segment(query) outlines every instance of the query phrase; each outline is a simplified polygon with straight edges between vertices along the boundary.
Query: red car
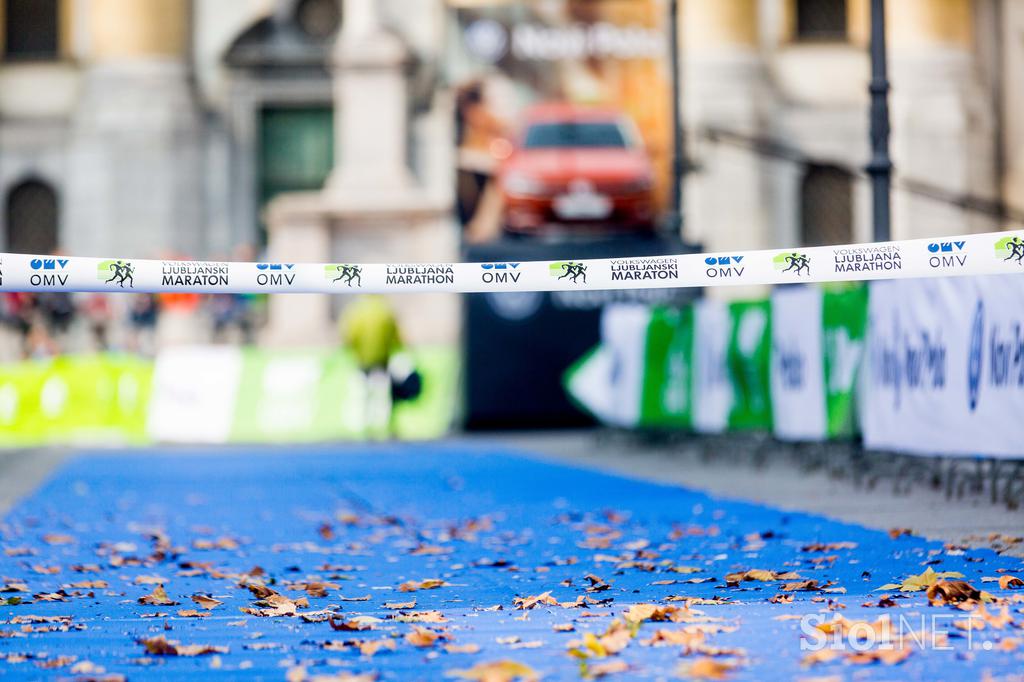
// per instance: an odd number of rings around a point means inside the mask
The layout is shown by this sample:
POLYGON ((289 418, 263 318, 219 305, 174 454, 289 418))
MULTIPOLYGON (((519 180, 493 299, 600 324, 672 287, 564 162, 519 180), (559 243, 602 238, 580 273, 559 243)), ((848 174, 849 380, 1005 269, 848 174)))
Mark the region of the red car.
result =
POLYGON ((632 121, 617 110, 548 103, 531 109, 526 114, 523 133, 514 150, 499 169, 499 181, 504 200, 504 223, 506 231, 519 234, 539 233, 555 227, 651 231, 654 226, 652 164, 632 121))

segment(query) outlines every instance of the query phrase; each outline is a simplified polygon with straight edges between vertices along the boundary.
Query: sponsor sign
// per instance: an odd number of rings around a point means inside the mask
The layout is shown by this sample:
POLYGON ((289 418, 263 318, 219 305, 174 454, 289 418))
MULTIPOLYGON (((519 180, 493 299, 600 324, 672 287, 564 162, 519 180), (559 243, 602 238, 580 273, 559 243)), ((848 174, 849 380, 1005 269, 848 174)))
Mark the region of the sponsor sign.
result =
POLYGON ((868 398, 861 407, 865 442, 867 447, 925 454, 1021 456, 1021 416, 1024 410, 1024 280, 1014 275, 953 280, 940 279, 874 283, 871 287, 865 382, 868 398))
POLYGON ((427 264, 423 265, 386 265, 385 283, 389 285, 408 286, 431 285, 453 285, 455 281, 454 265, 449 264, 427 264))
POLYGON ((932 242, 927 245, 929 267, 933 269, 951 269, 962 268, 966 266, 968 256, 965 250, 966 240, 958 240, 954 241, 946 241, 932 242))
POLYGON ((66 286, 70 276, 64 272, 66 267, 71 260, 67 258, 51 258, 33 258, 29 263, 31 271, 29 282, 34 287, 51 287, 66 286))
POLYGON ((887 272, 902 270, 903 266, 901 246, 893 244, 883 244, 879 245, 849 246, 833 249, 833 260, 836 273, 887 272))
POLYGON ((515 262, 495 262, 493 263, 483 263, 479 265, 481 270, 480 277, 481 281, 485 284, 515 284, 519 282, 522 275, 520 268, 521 263, 515 262))
POLYGON ((295 281, 296 276, 294 270, 296 265, 289 263, 285 264, 279 263, 257 263, 256 268, 257 272, 256 279, 257 284, 262 287, 279 286, 291 286, 295 281))
POLYGON ((177 261, 161 261, 161 285, 165 287, 225 287, 229 285, 230 264, 222 262, 177 261))
POLYGON ((654 257, 647 258, 613 259, 610 264, 612 281, 679 280, 678 260, 673 257, 654 257))

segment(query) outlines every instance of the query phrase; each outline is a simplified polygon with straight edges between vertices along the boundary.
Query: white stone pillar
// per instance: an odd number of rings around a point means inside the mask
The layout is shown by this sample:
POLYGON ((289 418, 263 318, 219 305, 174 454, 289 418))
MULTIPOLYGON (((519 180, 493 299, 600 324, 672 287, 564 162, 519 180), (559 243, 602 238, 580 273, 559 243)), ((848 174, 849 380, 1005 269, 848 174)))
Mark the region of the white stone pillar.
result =
POLYGON ((410 54, 399 37, 381 26, 374 0, 346 0, 344 7, 345 22, 331 54, 334 77, 336 167, 329 180, 327 189, 336 199, 357 205, 374 204, 397 192, 405 192, 416 185, 408 168, 408 97, 405 71, 410 54))
POLYGON ((974 8, 969 0, 902 0, 887 4, 892 90, 892 147, 897 188, 893 196, 893 237, 897 239, 948 235, 995 229, 996 224, 987 216, 962 210, 954 205, 897 189, 901 182, 916 181, 937 187, 953 196, 970 195, 995 199, 996 187, 991 100, 985 95, 974 50, 974 8))
MULTIPOLYGON (((719 128, 749 136, 761 135, 764 101, 767 94, 762 63, 758 50, 758 14, 755 0, 685 0, 681 14, 684 116, 684 126, 689 130, 689 153, 699 168, 688 176, 685 187, 685 238, 702 243, 707 250, 723 251, 765 248, 772 245, 763 166, 757 155, 744 148, 706 141, 699 133, 707 127, 719 128)), ((750 294, 723 287, 707 290, 715 295, 750 294)))

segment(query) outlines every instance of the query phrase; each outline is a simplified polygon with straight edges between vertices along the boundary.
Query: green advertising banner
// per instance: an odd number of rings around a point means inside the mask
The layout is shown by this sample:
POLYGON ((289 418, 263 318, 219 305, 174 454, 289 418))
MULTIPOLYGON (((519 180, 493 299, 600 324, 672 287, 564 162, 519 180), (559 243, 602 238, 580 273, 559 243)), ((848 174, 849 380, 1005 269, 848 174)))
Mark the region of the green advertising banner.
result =
POLYGON ((640 426, 656 428, 690 428, 692 421, 692 374, 694 331, 694 316, 692 307, 679 308, 653 308, 647 330, 645 350, 645 366, 642 383, 640 414, 640 426))
POLYGON ((130 356, 108 355, 72 356, 0 366, 0 445, 25 446, 56 442, 141 442, 145 436, 145 423, 152 372, 151 363, 130 356))
POLYGON ((727 360, 733 391, 733 401, 728 422, 729 429, 746 430, 753 429, 770 430, 772 426, 772 410, 770 384, 771 326, 771 308, 769 300, 734 302, 728 305, 731 322, 727 360))
POLYGON ((868 287, 862 283, 853 283, 846 285, 829 286, 824 290, 823 311, 823 339, 826 409, 829 438, 848 437, 858 432, 857 415, 857 381, 863 356, 866 337, 868 304, 868 287))

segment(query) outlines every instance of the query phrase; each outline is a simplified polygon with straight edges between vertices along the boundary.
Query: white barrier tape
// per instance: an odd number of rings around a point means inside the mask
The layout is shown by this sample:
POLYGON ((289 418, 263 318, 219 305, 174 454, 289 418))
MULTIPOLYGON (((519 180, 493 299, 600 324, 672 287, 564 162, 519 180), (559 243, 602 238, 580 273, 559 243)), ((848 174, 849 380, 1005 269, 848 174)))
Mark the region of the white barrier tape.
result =
POLYGON ((135 292, 262 293, 455 292, 609 290, 840 281, 1024 273, 1024 232, 1002 232, 952 237, 837 246, 725 253, 524 262, 387 264, 329 263, 247 263, 36 256, 0 253, 0 291, 135 292))

